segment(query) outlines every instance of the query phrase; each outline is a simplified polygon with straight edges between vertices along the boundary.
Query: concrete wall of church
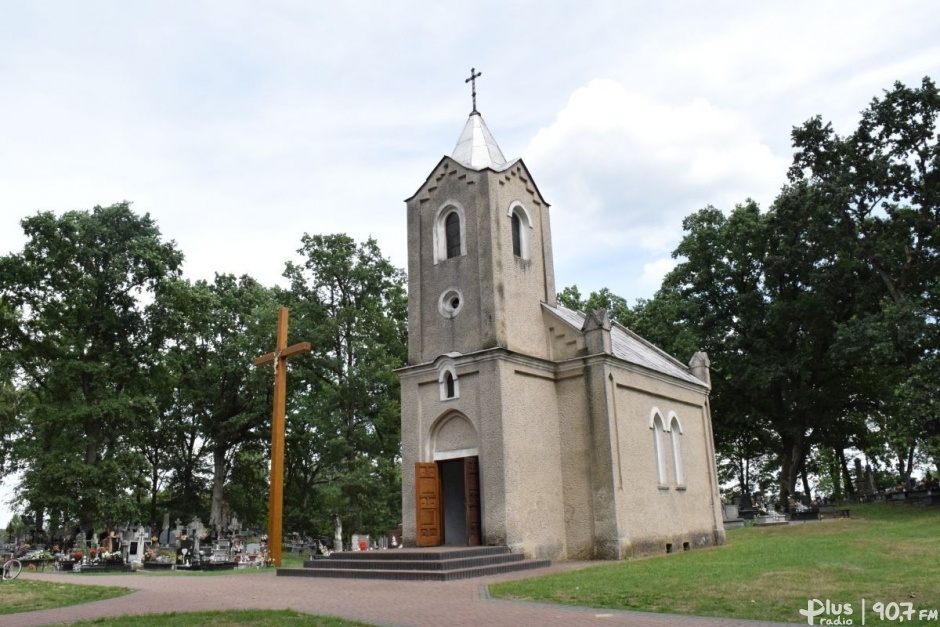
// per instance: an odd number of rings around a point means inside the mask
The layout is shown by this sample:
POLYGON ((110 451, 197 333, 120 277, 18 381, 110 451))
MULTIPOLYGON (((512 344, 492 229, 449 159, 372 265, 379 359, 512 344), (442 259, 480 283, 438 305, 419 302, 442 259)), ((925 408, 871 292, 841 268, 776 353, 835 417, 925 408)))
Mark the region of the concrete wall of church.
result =
POLYGON ((468 353, 497 346, 494 324, 493 295, 494 289, 492 272, 482 263, 489 255, 491 237, 489 220, 490 206, 486 173, 467 169, 446 158, 429 178, 433 185, 426 184, 424 190, 408 201, 409 299, 409 363, 416 364, 428 362, 443 354, 451 352, 468 353), (434 246, 436 223, 443 206, 461 207, 463 218, 462 227, 465 254, 435 261, 434 246), (457 314, 451 318, 441 313, 441 297, 452 290, 459 293, 461 303, 457 314))
POLYGON ((402 490, 403 542, 407 545, 415 544, 416 516, 414 464, 469 454, 475 449, 480 461, 480 486, 482 503, 481 522, 483 544, 506 545, 506 514, 504 480, 504 453, 500 405, 501 393, 498 382, 498 373, 495 360, 468 357, 448 361, 456 371, 459 397, 441 400, 439 380, 441 359, 437 364, 403 373, 401 377, 402 403, 402 490))
POLYGON ((594 559, 594 489, 592 479, 592 461, 596 454, 591 434, 588 398, 586 394, 585 368, 580 367, 567 369, 559 373, 556 384, 559 419, 561 464, 566 548, 567 559, 594 559))
POLYGON ((499 346, 527 355, 549 358, 538 302, 555 302, 555 292, 548 206, 541 200, 521 161, 502 172, 469 170, 446 157, 430 176, 428 181, 408 203, 409 297, 409 364, 426 363, 443 354, 456 351, 465 354, 499 346), (446 206, 460 207, 465 254, 435 261, 435 232, 439 230, 441 209, 446 206), (521 205, 528 222, 523 231, 526 242, 524 259, 513 254, 511 210, 515 203, 521 205), (461 306, 456 316, 441 314, 441 296, 452 291, 460 294, 461 306))
POLYGON ((621 523, 622 557, 666 552, 668 543, 673 551, 712 545, 724 541, 709 422, 705 413, 705 395, 674 383, 646 376, 642 373, 614 368, 615 399, 624 490, 617 502, 617 515, 621 523), (657 409, 668 429, 671 415, 675 415, 681 424, 680 447, 681 481, 677 476, 671 433, 665 433, 662 440, 665 476, 662 482, 658 478, 654 430, 650 427, 653 408, 657 409))
POLYGON ((401 428, 402 482, 402 522, 403 528, 402 541, 405 546, 414 546, 416 539, 416 518, 415 463, 423 460, 420 452, 422 448, 422 433, 424 420, 421 413, 421 406, 418 401, 421 376, 416 373, 401 375, 400 380, 401 408, 402 413, 401 428))
POLYGON ((553 373, 549 370, 502 360, 499 364, 501 384, 504 391, 501 405, 503 419, 505 490, 506 510, 506 543, 513 551, 522 552, 528 557, 557 559, 566 557, 565 507, 561 461, 561 439, 553 373))
POLYGON ((491 208, 490 214, 493 251, 492 256, 492 270, 494 278, 497 336, 501 345, 515 352, 545 359, 550 358, 539 302, 554 302, 555 294, 548 206, 538 198, 525 167, 519 162, 504 172, 488 172, 491 208), (513 248, 511 210, 526 216, 528 224, 522 225, 523 256, 515 256, 513 248))

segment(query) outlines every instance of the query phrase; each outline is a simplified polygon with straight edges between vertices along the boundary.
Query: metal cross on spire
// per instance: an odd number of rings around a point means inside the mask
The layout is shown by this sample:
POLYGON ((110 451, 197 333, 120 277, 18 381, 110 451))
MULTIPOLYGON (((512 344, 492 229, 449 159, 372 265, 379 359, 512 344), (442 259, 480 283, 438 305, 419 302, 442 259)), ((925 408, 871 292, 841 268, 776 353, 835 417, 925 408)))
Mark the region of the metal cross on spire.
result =
POLYGON ((478 114, 476 104, 476 100, 475 79, 481 76, 483 74, 480 72, 476 72, 475 68, 471 68, 471 76, 464 81, 471 83, 472 89, 472 96, 473 108, 470 115, 478 114))

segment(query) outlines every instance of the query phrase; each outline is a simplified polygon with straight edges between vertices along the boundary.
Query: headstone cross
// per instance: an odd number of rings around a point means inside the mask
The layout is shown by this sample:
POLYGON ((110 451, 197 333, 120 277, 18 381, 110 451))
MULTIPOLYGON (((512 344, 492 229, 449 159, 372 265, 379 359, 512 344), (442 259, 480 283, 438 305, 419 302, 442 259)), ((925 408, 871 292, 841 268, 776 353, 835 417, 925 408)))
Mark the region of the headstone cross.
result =
POLYGON ((274 351, 257 358, 252 363, 257 366, 273 363, 275 372, 274 383, 274 402, 272 422, 271 455, 271 471, 268 518, 268 539, 269 555, 276 566, 281 566, 284 458, 284 447, 286 392, 286 360, 291 356, 309 351, 311 347, 310 342, 302 342, 287 347, 288 307, 279 307, 276 346, 274 351))
POLYGON ((470 115, 478 114, 476 103, 476 99, 475 80, 483 74, 480 72, 476 72, 475 68, 471 68, 471 76, 465 80, 465 83, 470 82, 472 87, 472 98, 473 108, 470 115))

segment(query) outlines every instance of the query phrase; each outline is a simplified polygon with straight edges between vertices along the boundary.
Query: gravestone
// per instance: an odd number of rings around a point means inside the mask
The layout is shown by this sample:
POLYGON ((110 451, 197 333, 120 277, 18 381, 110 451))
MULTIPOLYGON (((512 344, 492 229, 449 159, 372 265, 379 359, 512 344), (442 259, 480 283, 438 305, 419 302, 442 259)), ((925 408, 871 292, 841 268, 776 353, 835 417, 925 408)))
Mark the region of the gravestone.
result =
POLYGON ((738 506, 734 504, 723 504, 723 519, 727 521, 739 520, 739 515, 738 506))
POLYGON ((192 550, 194 553, 198 555, 201 549, 201 545, 202 539, 205 533, 205 527, 199 518, 195 516, 188 526, 188 534, 193 543, 192 550))
POLYGON ((127 550, 125 556, 126 562, 130 563, 137 562, 142 562, 145 553, 151 545, 151 533, 150 528, 141 525, 133 533, 133 537, 127 544, 127 550))
POLYGON ((188 537, 184 531, 180 538, 179 547, 176 552, 177 562, 178 565, 191 566, 192 562, 194 544, 192 538, 188 537))
POLYGON ((869 495, 875 494, 877 491, 872 469, 870 464, 866 464, 864 474, 864 480, 862 486, 863 493, 869 495))

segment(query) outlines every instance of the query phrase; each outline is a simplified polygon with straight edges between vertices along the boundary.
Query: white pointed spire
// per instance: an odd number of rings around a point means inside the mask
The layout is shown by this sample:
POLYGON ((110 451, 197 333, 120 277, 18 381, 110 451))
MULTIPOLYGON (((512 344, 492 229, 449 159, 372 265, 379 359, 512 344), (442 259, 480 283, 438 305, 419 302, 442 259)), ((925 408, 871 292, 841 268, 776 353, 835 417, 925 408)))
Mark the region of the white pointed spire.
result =
POLYGON ((489 168, 500 170, 508 163, 479 113, 474 111, 470 116, 460 136, 451 157, 466 167, 478 170, 489 168))

